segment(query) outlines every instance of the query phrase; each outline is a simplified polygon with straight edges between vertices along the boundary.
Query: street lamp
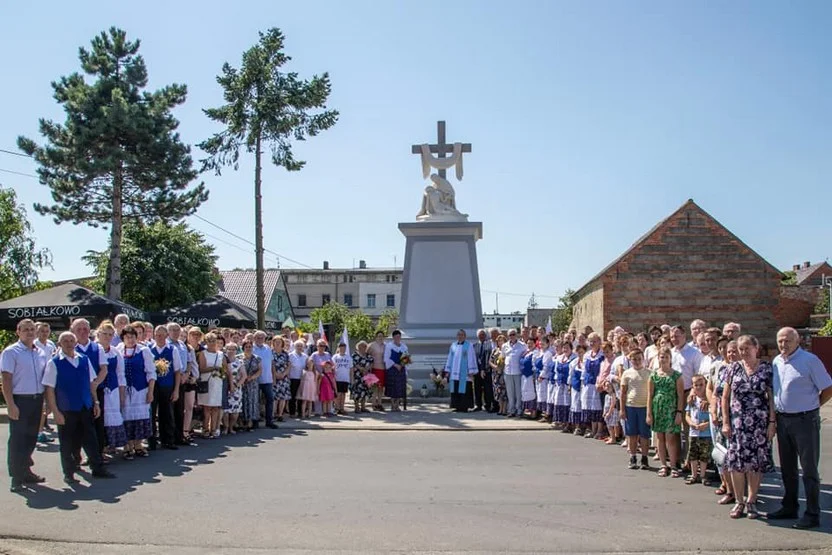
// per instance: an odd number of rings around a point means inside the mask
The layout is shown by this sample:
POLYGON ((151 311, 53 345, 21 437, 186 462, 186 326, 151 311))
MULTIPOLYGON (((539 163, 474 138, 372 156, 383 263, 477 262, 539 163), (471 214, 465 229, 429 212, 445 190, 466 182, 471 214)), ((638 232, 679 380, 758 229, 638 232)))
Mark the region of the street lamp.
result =
POLYGON ((832 276, 827 277, 824 273, 822 276, 822 281, 821 288, 825 287, 829 287, 829 319, 832 320, 832 276))

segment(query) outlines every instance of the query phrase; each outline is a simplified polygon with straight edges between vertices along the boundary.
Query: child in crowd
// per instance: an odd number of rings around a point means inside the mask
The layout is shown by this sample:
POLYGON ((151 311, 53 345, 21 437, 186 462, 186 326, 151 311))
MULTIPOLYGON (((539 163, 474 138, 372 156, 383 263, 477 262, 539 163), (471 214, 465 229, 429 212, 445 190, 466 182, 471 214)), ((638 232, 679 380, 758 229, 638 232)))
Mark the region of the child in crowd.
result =
POLYGON ((301 413, 301 418, 310 418, 315 403, 318 399, 318 376, 311 358, 307 362, 301 381, 297 395, 297 399, 302 400, 301 413))
POLYGON ((584 426, 581 401, 581 391, 582 377, 584 369, 584 357, 586 349, 583 345, 579 344, 575 347, 576 355, 570 364, 570 369, 569 380, 571 400, 570 405, 570 424, 572 425, 574 435, 580 436, 584 435, 584 426))
POLYGON ((340 415, 346 414, 345 410, 346 394, 350 387, 351 381, 352 358, 346 353, 347 345, 342 341, 338 346, 338 351, 333 357, 333 362, 335 366, 336 396, 335 412, 340 415))
POLYGON ((620 419, 625 421, 625 431, 627 438, 627 446, 630 457, 628 469, 650 469, 648 457, 651 430, 646 420, 647 414, 647 405, 649 388, 650 370, 644 367, 644 359, 642 351, 636 347, 627 354, 631 367, 623 372, 621 379, 621 400, 620 419), (639 446, 641 453, 641 464, 636 463, 639 446))
POLYGON ((686 481, 689 485, 701 482, 710 487, 711 483, 706 477, 707 466, 711 458, 712 446, 710 425, 709 406, 706 394, 706 381, 703 375, 694 375, 692 383, 692 390, 688 401, 686 418, 689 426, 690 447, 688 458, 692 472, 686 481))
POLYGON ((659 367, 650 375, 647 410, 647 423, 656 435, 658 456, 662 467, 658 472, 658 476, 663 477, 670 475, 675 478, 681 476, 681 471, 678 467, 679 463, 678 442, 676 437, 681 431, 681 425, 684 401, 684 386, 680 371, 674 371, 671 365, 672 354, 669 348, 663 348, 658 354, 659 367))
POLYGON ((622 435, 619 423, 619 411, 620 407, 617 399, 618 393, 618 378, 613 371, 614 351, 612 343, 607 341, 602 344, 602 351, 604 355, 604 360, 602 364, 602 387, 606 394, 603 407, 604 419, 608 432, 608 437, 605 442, 607 445, 613 445, 617 443, 622 435))
POLYGON ((322 404, 322 412, 324 417, 334 416, 333 403, 336 397, 336 387, 334 372, 334 364, 330 361, 323 362, 323 370, 322 374, 319 378, 319 399, 322 404))

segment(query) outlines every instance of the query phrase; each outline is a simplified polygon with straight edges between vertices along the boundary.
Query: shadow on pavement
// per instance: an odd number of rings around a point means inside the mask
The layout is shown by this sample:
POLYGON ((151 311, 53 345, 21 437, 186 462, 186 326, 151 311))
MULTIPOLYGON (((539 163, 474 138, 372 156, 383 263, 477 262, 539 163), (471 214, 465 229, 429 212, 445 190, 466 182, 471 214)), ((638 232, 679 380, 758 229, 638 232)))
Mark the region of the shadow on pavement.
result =
MULTIPOLYGON (((82 482, 72 486, 62 484, 62 489, 55 489, 46 484, 33 486, 18 495, 26 498, 28 508, 45 509, 76 510, 80 501, 97 501, 108 504, 120 502, 121 497, 137 490, 140 486, 160 483, 162 477, 182 477, 199 465, 213 464, 215 460, 225 458, 232 448, 256 447, 269 441, 307 435, 303 430, 262 429, 251 433, 242 433, 213 440, 196 440, 197 446, 183 447, 176 451, 160 450, 151 452, 149 457, 126 461, 116 457, 107 468, 117 475, 115 479, 96 479, 84 468, 77 474, 82 482)), ((57 449, 57 444, 39 447, 39 451, 50 452, 57 449)))

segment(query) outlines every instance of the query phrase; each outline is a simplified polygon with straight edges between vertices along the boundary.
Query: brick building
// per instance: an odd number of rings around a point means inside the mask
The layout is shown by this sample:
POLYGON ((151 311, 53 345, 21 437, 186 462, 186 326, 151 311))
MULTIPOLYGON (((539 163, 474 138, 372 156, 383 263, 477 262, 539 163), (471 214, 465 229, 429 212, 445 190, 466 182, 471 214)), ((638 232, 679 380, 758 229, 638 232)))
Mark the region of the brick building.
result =
POLYGON ((800 265, 794 265, 793 270, 795 273, 795 280, 797 285, 802 286, 812 286, 819 287, 822 285, 824 276, 827 278, 832 278, 832 266, 825 261, 813 264, 807 261, 800 265))
POLYGON ((776 330, 782 324, 798 325, 797 320, 808 321, 804 303, 791 304, 786 298, 781 301, 781 272, 751 249, 692 200, 688 201, 643 236, 631 247, 576 292, 574 296, 573 327, 591 326, 596 330, 608 330, 619 324, 632 332, 644 330, 650 325, 665 323, 686 325, 695 318, 701 318, 711 325, 721 326, 727 321, 739 321, 744 331, 758 336, 764 344, 774 347, 776 330))

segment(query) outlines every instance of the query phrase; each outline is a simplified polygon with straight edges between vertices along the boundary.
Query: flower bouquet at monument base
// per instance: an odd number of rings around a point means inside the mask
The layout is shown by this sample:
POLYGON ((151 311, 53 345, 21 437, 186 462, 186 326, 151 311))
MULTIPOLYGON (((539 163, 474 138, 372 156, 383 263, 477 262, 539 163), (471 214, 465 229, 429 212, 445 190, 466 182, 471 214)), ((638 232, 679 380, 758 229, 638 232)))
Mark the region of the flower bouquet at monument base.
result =
POLYGON ((439 371, 435 368, 433 368, 430 376, 436 392, 437 396, 441 395, 445 389, 447 385, 447 380, 444 376, 444 373, 439 371))
POLYGON ((154 361, 155 369, 156 367, 156 372, 158 377, 163 377, 167 375, 170 370, 170 364, 168 360, 163 358, 161 358, 154 361))

